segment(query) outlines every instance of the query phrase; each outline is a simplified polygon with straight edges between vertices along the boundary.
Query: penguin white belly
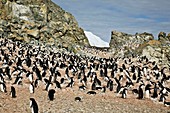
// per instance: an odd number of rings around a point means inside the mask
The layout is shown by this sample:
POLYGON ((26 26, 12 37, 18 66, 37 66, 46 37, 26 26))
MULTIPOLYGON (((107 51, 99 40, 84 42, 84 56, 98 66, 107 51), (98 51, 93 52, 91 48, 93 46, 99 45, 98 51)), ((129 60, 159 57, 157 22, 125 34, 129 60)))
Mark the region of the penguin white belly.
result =
POLYGON ((30 93, 34 93, 34 89, 32 85, 31 86, 31 83, 29 87, 30 93))
POLYGON ((49 91, 51 87, 51 85, 50 83, 47 89, 47 91, 49 91))
POLYGON ((30 101, 30 103, 31 113, 34 113, 33 104, 32 106, 32 101, 30 101))
POLYGON ((3 84, 0 84, 1 91, 4 92, 5 92, 4 89, 4 88, 3 84))
POLYGON ((30 82, 32 83, 33 81, 33 77, 30 73, 29 77, 28 77, 30 82))
POLYGON ((145 97, 148 98, 149 98, 149 90, 146 90, 145 93, 145 97))

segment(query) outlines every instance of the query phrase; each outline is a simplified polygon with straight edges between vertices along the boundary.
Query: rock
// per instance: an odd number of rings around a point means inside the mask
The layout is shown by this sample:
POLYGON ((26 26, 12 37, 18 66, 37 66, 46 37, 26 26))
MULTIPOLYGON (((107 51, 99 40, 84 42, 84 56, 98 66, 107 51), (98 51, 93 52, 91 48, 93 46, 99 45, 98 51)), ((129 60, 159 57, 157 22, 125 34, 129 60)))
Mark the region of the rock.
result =
POLYGON ((139 44, 145 42, 147 42, 154 39, 153 35, 149 33, 145 33, 147 32, 139 34, 138 33, 134 35, 129 34, 121 32, 116 31, 112 31, 111 36, 110 47, 113 48, 111 47, 117 48, 121 48, 123 46, 128 46, 130 44, 139 44))
POLYGON ((160 32, 158 36, 158 40, 161 41, 161 42, 163 46, 166 45, 170 45, 170 34, 167 35, 167 37, 165 32, 160 32))
POLYGON ((168 33, 167 37, 170 42, 170 33, 168 33))
POLYGON ((165 48, 158 47, 154 46, 156 47, 152 46, 148 46, 144 48, 142 52, 142 55, 147 57, 150 61, 156 61, 156 63, 164 65, 168 65, 169 61, 168 60, 170 57, 165 54, 167 54, 167 50, 166 52, 165 48))
POLYGON ((168 37, 170 37, 170 35, 168 36, 166 36, 166 33, 162 32, 160 32, 159 36, 159 40, 154 40, 154 38, 152 34, 148 33, 137 33, 134 35, 129 34, 116 31, 112 31, 110 46, 111 47, 109 51, 112 52, 114 57, 120 57, 122 58, 134 55, 137 56, 145 56, 151 60, 151 61, 155 61, 160 64, 165 65, 166 65, 169 63, 170 63, 170 43, 168 37))
POLYGON ((72 46, 76 44, 80 45, 81 46, 89 46, 89 43, 86 36, 85 35, 83 29, 79 27, 77 22, 73 15, 63 10, 62 8, 55 4, 50 0, 12 0, 5 2, 5 0, 3 0, 3 4, 1 1, 0 4, 1 11, 0 14, 1 14, 0 19, 0 27, 4 32, 5 35, 8 39, 8 35, 13 38, 19 37, 21 37, 16 39, 18 40, 25 41, 30 42, 30 41, 35 39, 44 43, 50 43, 59 45, 55 42, 60 42, 61 45, 63 43, 65 47, 72 46), (12 33, 16 35, 14 35, 10 34, 12 33))
POLYGON ((135 53, 134 53, 137 48, 138 48, 140 44, 148 42, 151 40, 155 39, 154 38, 152 34, 144 32, 144 33, 139 34, 137 33, 134 35, 129 34, 121 32, 116 31, 112 31, 111 36, 110 46, 110 50, 113 51, 116 56, 117 56, 117 55, 122 57, 127 56, 134 54, 137 54, 135 53))
POLYGON ((35 29, 31 30, 27 30, 26 33, 36 39, 39 39, 39 30, 35 29))
POLYGON ((160 32, 158 35, 158 40, 162 40, 166 38, 166 33, 164 32, 160 32))

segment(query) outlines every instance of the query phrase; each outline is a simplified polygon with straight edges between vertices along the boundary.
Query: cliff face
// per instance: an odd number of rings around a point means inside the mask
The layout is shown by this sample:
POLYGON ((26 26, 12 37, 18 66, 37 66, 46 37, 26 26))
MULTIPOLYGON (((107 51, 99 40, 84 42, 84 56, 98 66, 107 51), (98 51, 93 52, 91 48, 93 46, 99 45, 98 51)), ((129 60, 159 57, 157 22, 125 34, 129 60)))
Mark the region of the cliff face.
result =
POLYGON ((47 43, 52 44, 63 46, 65 47, 77 45, 89 45, 87 38, 84 33, 83 29, 81 29, 78 25, 78 24, 73 15, 63 10, 62 8, 55 4, 50 0, 0 0, 0 36, 3 37, 7 37, 15 40, 19 40, 28 42, 28 43, 33 40, 36 40, 47 43))
POLYGON ((132 44, 134 45, 139 44, 145 42, 149 42, 147 41, 152 40, 154 39, 153 35, 149 33, 145 33, 137 34, 133 35, 121 32, 116 31, 112 31, 111 36, 110 47, 113 48, 121 48, 125 46, 128 46, 129 44, 132 45, 132 44))
POLYGON ((166 64, 170 63, 170 50, 169 43, 170 45, 169 34, 167 37, 165 32, 160 32, 158 36, 158 40, 154 40, 154 38, 152 34, 148 33, 142 33, 133 35, 121 32, 116 31, 112 31, 111 39, 110 44, 110 51, 115 55, 113 56, 120 57, 125 57, 133 55, 138 56, 145 56, 151 60, 158 62, 156 63, 166 64))

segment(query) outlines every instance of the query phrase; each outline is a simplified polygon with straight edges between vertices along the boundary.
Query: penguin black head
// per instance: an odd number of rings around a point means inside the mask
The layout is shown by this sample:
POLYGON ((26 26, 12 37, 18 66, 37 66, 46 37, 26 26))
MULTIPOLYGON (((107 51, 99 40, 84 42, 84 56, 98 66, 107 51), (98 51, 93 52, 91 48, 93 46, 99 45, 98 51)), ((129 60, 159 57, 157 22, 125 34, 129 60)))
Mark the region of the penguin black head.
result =
POLYGON ((54 99, 55 90, 54 89, 50 89, 48 93, 48 97, 50 101, 53 101, 54 99))
POLYGON ((30 98, 30 104, 31 112, 34 113, 38 113, 38 109, 39 111, 38 105, 34 98, 30 98))

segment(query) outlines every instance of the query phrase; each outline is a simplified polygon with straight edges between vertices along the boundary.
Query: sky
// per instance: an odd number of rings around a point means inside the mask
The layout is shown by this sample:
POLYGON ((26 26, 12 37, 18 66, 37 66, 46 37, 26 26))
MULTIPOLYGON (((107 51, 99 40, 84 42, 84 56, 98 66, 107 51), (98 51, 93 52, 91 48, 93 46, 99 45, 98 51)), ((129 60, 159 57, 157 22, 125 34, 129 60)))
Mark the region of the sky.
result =
POLYGON ((152 33, 154 36, 156 40, 158 35, 159 31, 164 31, 166 34, 170 33, 170 0, 51 0, 68 12, 70 12, 75 17, 78 22, 80 27, 87 31, 89 31, 100 37, 105 41, 109 42, 111 38, 111 31, 115 30, 117 31, 124 32, 130 34, 141 33, 145 32, 152 33))

